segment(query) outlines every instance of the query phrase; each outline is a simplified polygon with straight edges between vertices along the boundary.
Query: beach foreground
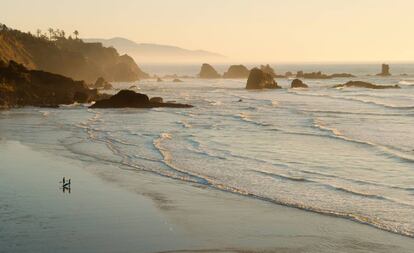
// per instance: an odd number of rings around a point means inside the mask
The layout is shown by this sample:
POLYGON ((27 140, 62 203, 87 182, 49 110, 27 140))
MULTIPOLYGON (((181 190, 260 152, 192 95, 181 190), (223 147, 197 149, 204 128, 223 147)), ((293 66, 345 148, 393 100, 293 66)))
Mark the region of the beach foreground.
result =
POLYGON ((258 200, 153 175, 149 173, 123 170, 111 165, 95 167, 89 163, 85 163, 44 151, 36 151, 30 147, 19 142, 2 140, 0 144, 0 159, 2 163, 0 171, 0 224, 0 252, 263 252, 411 252, 414 247, 414 240, 350 221, 277 205, 258 200), (59 182, 63 176, 71 177, 72 181, 72 189, 70 194, 59 189, 59 182))

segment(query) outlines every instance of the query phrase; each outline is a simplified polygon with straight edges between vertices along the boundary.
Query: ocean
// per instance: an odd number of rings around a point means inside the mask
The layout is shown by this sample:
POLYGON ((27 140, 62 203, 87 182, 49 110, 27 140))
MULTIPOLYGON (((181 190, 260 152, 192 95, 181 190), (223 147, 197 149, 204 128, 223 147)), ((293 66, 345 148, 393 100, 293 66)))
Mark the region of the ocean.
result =
MULTIPOLYGON (((121 170, 142 171, 187 182, 194 185, 202 185, 239 195, 319 213, 348 219, 398 234, 414 238, 414 64, 391 65, 392 77, 378 77, 373 75, 380 71, 378 65, 290 65, 276 66, 276 72, 304 70, 305 72, 322 70, 327 73, 352 73, 359 77, 324 80, 305 80, 310 89, 289 89, 290 79, 276 79, 283 89, 275 90, 249 91, 244 89, 247 80, 231 79, 206 80, 194 79, 183 79, 184 83, 174 83, 170 80, 159 83, 154 80, 145 80, 134 83, 115 83, 113 92, 136 84, 136 91, 152 96, 162 96, 164 100, 192 104, 195 108, 187 109, 155 108, 151 109, 88 109, 88 105, 76 104, 55 109, 27 107, 0 112, 0 137, 19 141, 55 153, 89 163, 117 165, 121 170), (351 80, 358 80, 387 85, 400 85, 401 89, 374 90, 355 88, 334 89, 330 87, 351 80)), ((196 75, 197 66, 148 66, 142 68, 153 73, 163 74, 196 75)))

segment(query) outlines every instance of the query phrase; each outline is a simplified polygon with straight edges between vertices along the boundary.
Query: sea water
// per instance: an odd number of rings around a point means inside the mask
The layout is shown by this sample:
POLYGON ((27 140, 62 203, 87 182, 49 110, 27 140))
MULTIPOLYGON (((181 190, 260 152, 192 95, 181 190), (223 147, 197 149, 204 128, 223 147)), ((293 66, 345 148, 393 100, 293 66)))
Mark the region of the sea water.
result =
POLYGON ((247 80, 218 79, 214 80, 184 79, 184 83, 174 83, 170 80, 159 82, 150 80, 133 83, 118 83, 112 92, 135 85, 135 90, 152 96, 162 96, 164 100, 192 104, 195 108, 187 109, 157 108, 153 109, 89 109, 88 105, 76 104, 55 109, 35 108, 30 107, 0 112, 0 138, 19 140, 56 153, 91 163, 111 163, 124 170, 146 171, 157 175, 202 185, 275 203, 349 219, 402 235, 414 237, 414 67, 409 65, 401 67, 408 76, 395 75, 391 77, 366 76, 373 68, 362 70, 357 66, 350 67, 358 70, 359 77, 324 80, 304 80, 311 87, 307 89, 289 89, 290 79, 277 79, 283 89, 275 90, 249 91, 244 89, 247 80), (353 88, 334 89, 334 85, 344 83, 350 80, 359 80, 386 85, 400 85, 402 89, 390 89, 380 90, 353 88))

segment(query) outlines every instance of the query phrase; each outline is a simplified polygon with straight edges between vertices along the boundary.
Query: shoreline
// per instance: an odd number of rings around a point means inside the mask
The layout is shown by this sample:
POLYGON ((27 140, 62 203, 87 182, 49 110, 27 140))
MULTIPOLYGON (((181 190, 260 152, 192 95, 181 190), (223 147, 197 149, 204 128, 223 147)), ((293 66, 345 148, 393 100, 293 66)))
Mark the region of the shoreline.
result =
MULTIPOLYGON (((60 174, 71 175, 73 184, 73 194, 65 196, 66 200, 76 201, 96 207, 101 206, 109 209, 100 211, 104 217, 109 216, 108 222, 112 224, 111 231, 115 234, 125 234, 124 226, 128 227, 127 232, 144 236, 154 232, 152 237, 164 247, 151 248, 151 240, 145 241, 147 249, 136 250, 137 245, 128 241, 128 246, 123 243, 126 239, 110 238, 115 244, 120 243, 121 247, 116 250, 123 252, 253 252, 257 251, 306 252, 329 252, 333 249, 341 249, 345 252, 354 246, 356 252, 408 252, 414 245, 412 238, 394 234, 348 220, 288 207, 241 195, 233 194, 206 186, 161 177, 144 172, 123 170, 111 165, 89 164, 43 151, 35 151, 31 148, 18 142, 2 140, 0 147, 0 156, 6 165, 6 169, 0 170, 1 175, 6 173, 15 152, 27 154, 14 165, 18 169, 12 173, 24 173, 19 176, 34 173, 49 178, 60 174), (119 197, 108 199, 110 203, 105 203, 106 197, 96 201, 95 193, 103 193, 119 197), (40 159, 45 168, 24 168, 25 164, 36 164, 40 159), (116 203, 125 207, 125 214, 119 215, 120 210, 114 207, 112 202, 118 198, 116 203), (138 221, 136 215, 127 210, 147 210, 138 221), (84 191, 81 196, 75 195, 79 188, 84 191), (152 220, 141 228, 143 220, 152 220), (58 171, 50 171, 53 167, 58 171)), ((86 218, 95 221, 83 224, 80 228, 72 225, 72 233, 60 228, 58 233, 69 235, 79 241, 76 235, 88 232, 97 232, 96 221, 102 222, 99 214, 79 212, 71 214, 73 219, 86 218)), ((57 188, 48 188, 44 187, 40 190, 27 186, 29 190, 45 192, 47 196, 35 196, 42 202, 54 195, 57 188)), ((56 211, 55 218, 48 221, 50 226, 65 220, 65 216, 56 211)), ((59 198, 45 203, 45 208, 60 204, 66 206, 67 202, 60 202, 59 198)), ((92 240, 87 246, 93 251, 99 251, 100 244, 92 240)), ((70 252, 74 249, 68 245, 55 245, 55 251, 65 249, 70 252)), ((20 243, 23 248, 27 247, 35 251, 29 240, 20 243)), ((108 235, 104 233, 93 238, 101 243, 108 235)), ((49 227, 44 225, 37 228, 44 232, 49 227)), ((17 181, 26 181, 17 175, 13 175, 17 181)), ((57 181, 44 183, 57 186, 57 181)), ((0 228, 0 238, 6 237, 0 228)), ((4 193, 5 182, 0 185, 4 193)), ((44 237, 37 240, 46 240, 51 238, 44 237)), ((34 212, 31 216, 39 215, 34 212)))

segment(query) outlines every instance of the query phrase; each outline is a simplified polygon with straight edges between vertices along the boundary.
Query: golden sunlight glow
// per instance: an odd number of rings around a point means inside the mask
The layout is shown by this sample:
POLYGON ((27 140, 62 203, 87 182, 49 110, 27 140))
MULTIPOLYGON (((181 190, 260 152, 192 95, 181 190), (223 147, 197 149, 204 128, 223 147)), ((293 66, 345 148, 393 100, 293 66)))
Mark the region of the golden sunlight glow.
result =
POLYGON ((410 0, 285 0, 153 0, 149 1, 137 0, 93 0, 89 1, 79 0, 64 1, 44 0, 33 1, 17 0, 2 0, 2 23, 24 31, 34 31, 38 28, 56 27, 69 31, 79 30, 81 38, 101 38, 124 37, 141 43, 145 42, 180 46, 184 48, 208 50, 226 55, 230 61, 314 62, 333 61, 340 62, 349 61, 353 62, 366 61, 410 61, 414 59, 414 40, 412 11, 414 10, 414 1, 410 0))

